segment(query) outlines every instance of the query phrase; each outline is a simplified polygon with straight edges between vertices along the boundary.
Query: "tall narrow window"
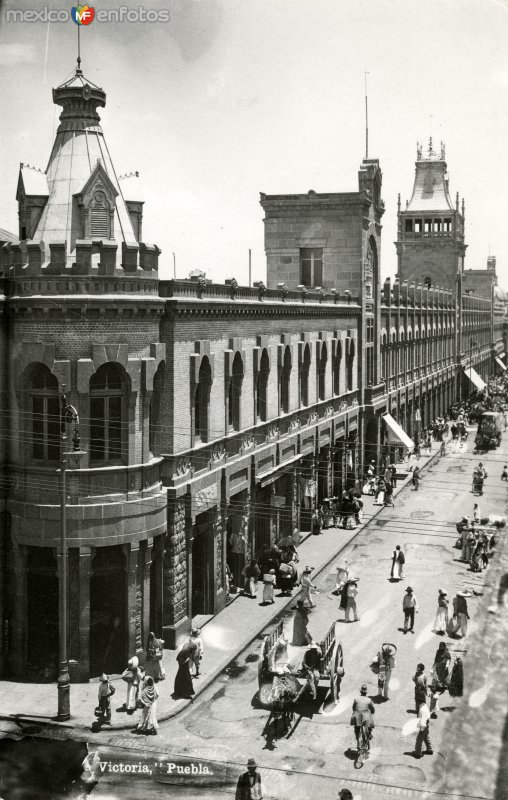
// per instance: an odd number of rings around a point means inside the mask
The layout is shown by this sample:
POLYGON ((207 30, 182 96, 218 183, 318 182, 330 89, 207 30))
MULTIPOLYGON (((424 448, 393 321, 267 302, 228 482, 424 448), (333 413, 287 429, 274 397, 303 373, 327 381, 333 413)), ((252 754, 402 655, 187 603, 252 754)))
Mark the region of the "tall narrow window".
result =
POLYGON ((355 358, 354 341, 350 338, 347 359, 347 390, 348 392, 353 390, 354 380, 354 362, 355 358))
POLYGON ((300 402, 303 407, 309 405, 309 376, 311 359, 310 348, 309 344, 306 344, 304 348, 303 360, 300 365, 300 402))
POLYGON ((199 380, 195 390, 194 403, 194 428, 195 438, 204 442, 209 441, 209 408, 211 384, 212 381, 211 368, 209 360, 206 356, 202 359, 199 371, 199 380))
POLYGON ((342 360, 342 343, 339 339, 336 343, 336 347, 333 366, 333 394, 338 396, 341 392, 340 375, 341 366, 342 360))
POLYGON ((159 366, 154 377, 152 396, 150 401, 149 412, 149 449, 152 454, 159 455, 160 451, 161 432, 160 415, 162 396, 164 384, 165 370, 165 365, 163 361, 159 366))
POLYGON ((244 372, 242 356, 237 352, 234 358, 232 368, 232 374, 229 381, 228 392, 228 426, 234 430, 240 430, 241 424, 241 395, 244 372))
POLYGON ((301 274, 301 283, 307 287, 322 286, 323 272, 323 248, 301 248, 300 252, 301 274))
POLYGON ((31 459, 39 461, 57 462, 60 456, 60 400, 58 390, 58 382, 56 378, 44 364, 36 364, 28 371, 28 390, 30 399, 31 421, 31 435, 30 439, 31 449, 31 459))
POLYGON ((284 352, 284 356, 280 380, 280 399, 282 412, 287 414, 290 410, 290 382, 292 366, 292 360, 290 347, 286 345, 284 352))
POLYGON ((266 349, 263 349, 260 364, 259 372, 257 376, 256 408, 257 418, 261 421, 267 421, 267 401, 269 372, 270 368, 268 354, 266 349))
POLYGON ((125 381, 120 369, 116 364, 108 363, 101 366, 90 380, 90 462, 96 464, 122 464, 124 450, 123 443, 123 438, 125 407, 125 381))
POLYGON ((318 397, 320 401, 325 400, 326 394, 326 385, 327 355, 327 348, 326 343, 323 342, 319 361, 318 372, 318 397))

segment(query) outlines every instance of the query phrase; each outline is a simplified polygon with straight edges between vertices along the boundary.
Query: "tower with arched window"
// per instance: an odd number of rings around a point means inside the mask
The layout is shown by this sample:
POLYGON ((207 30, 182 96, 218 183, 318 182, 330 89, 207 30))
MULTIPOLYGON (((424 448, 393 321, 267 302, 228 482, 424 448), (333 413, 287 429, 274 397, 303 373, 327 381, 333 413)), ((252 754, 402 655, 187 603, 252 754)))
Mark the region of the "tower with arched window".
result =
POLYGON ((67 646, 72 681, 122 670, 129 656, 142 655, 150 629, 162 634, 164 564, 169 570, 166 550, 167 500, 161 477, 161 454, 165 449, 161 401, 165 378, 165 349, 158 334, 164 304, 158 295, 158 247, 141 243, 142 203, 136 175, 118 179, 97 112, 106 105, 106 93, 86 78, 78 66, 73 77, 53 90, 53 102, 61 108, 60 122, 45 171, 21 165, 18 183, 19 240, 7 246, 7 278, 10 285, 8 342, 8 388, 3 405, 10 480, 5 502, 7 520, 2 561, 7 587, 2 628, 10 633, 0 647, 6 654, 6 675, 38 681, 57 679, 59 649, 59 599, 63 590, 68 596, 67 646), (62 521, 60 472, 64 459, 66 472, 65 509, 67 547, 61 548, 62 521), (62 558, 67 559, 68 586, 62 586, 62 558))

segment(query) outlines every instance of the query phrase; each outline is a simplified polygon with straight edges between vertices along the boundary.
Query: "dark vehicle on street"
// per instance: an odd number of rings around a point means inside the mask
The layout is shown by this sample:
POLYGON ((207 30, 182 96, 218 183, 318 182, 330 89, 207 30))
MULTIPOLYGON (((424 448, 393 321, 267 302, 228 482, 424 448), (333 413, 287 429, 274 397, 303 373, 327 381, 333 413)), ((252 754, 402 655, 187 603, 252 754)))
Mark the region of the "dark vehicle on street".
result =
POLYGON ((475 443, 477 452, 485 452, 490 449, 494 449, 500 445, 502 436, 501 432, 504 426, 503 423, 502 415, 497 412, 488 411, 482 414, 479 420, 477 433, 475 439, 475 443))

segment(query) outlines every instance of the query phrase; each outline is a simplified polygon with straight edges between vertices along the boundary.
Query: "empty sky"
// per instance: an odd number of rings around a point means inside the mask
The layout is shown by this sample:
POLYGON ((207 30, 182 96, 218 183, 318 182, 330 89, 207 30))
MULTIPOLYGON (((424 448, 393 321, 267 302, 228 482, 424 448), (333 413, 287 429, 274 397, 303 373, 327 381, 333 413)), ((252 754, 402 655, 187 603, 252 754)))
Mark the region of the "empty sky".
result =
MULTIPOLYGON (((405 199, 411 196, 417 140, 445 140, 452 197, 458 190, 466 202, 466 268, 485 267, 488 251, 497 256, 500 284, 508 290, 508 261, 504 240, 508 214, 507 107, 508 79, 508 4, 501 0, 189 0, 160 3, 153 0, 110 0, 94 8, 169 9, 169 23, 94 23, 81 29, 84 74, 107 91, 107 107, 101 111, 102 124, 118 173, 140 170, 144 189, 144 240, 161 246, 162 277, 172 277, 174 251, 179 277, 198 267, 217 280, 234 276, 242 283, 247 281, 248 248, 253 250, 253 279, 265 278, 262 213, 258 192, 275 193, 350 191, 357 189, 357 171, 364 154, 364 72, 368 71, 370 134, 369 156, 380 159, 385 205, 382 257, 382 276, 395 274, 395 253, 397 192, 405 199)), ((69 77, 75 64, 77 28, 73 23, 5 23, 7 9, 43 8, 43 2, 3 2, 0 38, 1 165, 0 226, 17 232, 16 186, 19 161, 46 167, 59 114, 51 99, 51 88, 69 77)), ((70 10, 70 5, 54 0, 47 8, 70 10)))

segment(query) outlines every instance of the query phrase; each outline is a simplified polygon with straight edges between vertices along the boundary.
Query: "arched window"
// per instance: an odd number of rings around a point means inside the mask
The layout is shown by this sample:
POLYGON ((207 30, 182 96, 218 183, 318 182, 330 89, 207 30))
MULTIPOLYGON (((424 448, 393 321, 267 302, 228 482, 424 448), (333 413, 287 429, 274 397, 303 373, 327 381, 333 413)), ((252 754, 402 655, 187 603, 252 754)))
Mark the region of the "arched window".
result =
POLYGON ((232 374, 229 381, 228 392, 228 426, 234 430, 240 430, 241 422, 241 395, 244 372, 242 356, 237 352, 234 358, 232 368, 232 374))
POLYGON ((259 372, 257 376, 256 407, 257 418, 261 421, 267 421, 267 403, 268 383, 270 367, 268 354, 266 349, 263 349, 261 357, 259 372))
POLYGON ((165 375, 165 364, 163 361, 159 366, 154 376, 152 396, 150 401, 149 412, 149 447, 151 454, 160 455, 160 445, 161 435, 160 414, 165 375))
POLYGON ((341 392, 340 379, 340 374, 342 358, 342 343, 339 339, 336 344, 336 347, 333 365, 333 394, 338 396, 341 392))
POLYGON ((123 461, 126 448, 126 428, 125 424, 126 410, 126 386, 125 377, 118 365, 111 363, 106 363, 100 367, 90 380, 90 462, 96 465, 101 464, 119 464, 123 461))
POLYGON ((57 379, 45 365, 38 363, 27 370, 27 385, 30 407, 30 459, 38 461, 56 462, 60 459, 60 401, 57 379))
POLYGON ((211 367, 208 357, 204 356, 201 361, 198 379, 198 383, 195 389, 194 402, 194 433, 196 439, 206 443, 209 439, 209 412, 210 394, 212 379, 211 367))
POLYGON ((284 356, 280 379, 280 388, 281 408, 283 413, 289 413, 290 409, 290 381, 292 366, 292 361, 291 350, 289 346, 286 346, 284 352, 284 356))
POLYGON ((326 392, 326 382, 327 356, 327 347, 325 342, 323 342, 320 355, 318 369, 318 399, 321 401, 325 400, 326 392))
POLYGON ((303 360, 300 365, 300 399, 301 405, 306 406, 309 404, 309 377, 311 358, 310 347, 307 343, 304 348, 303 360))

